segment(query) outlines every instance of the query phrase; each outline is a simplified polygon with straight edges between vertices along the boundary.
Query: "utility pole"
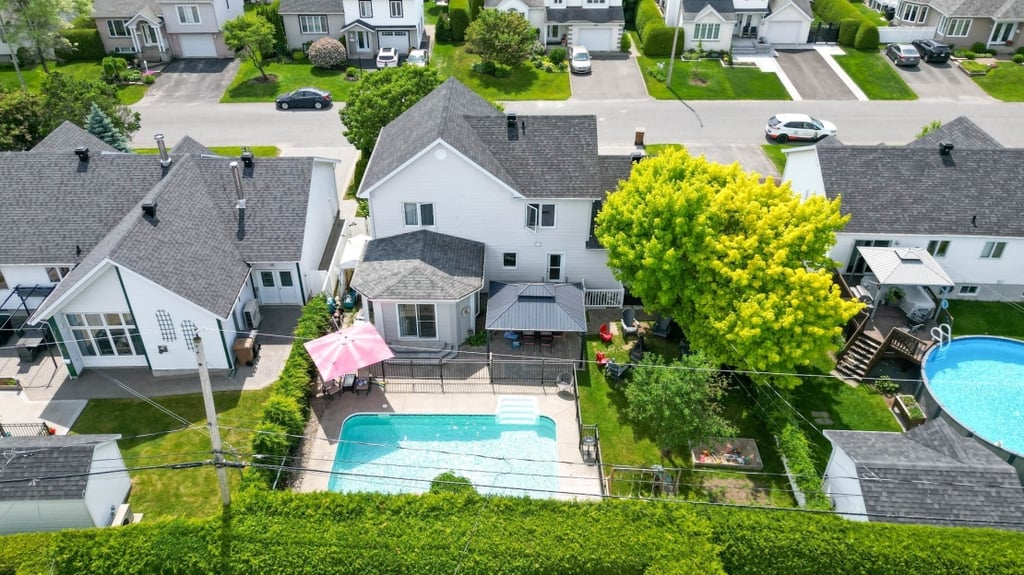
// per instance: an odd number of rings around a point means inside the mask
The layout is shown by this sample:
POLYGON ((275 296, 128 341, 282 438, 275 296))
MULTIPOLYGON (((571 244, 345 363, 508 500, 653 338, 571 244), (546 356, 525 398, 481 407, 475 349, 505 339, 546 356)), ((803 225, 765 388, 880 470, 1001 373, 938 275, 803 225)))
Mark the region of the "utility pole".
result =
POLYGON ((3 19, 2 13, 0 13, 0 37, 2 37, 10 52, 15 71, 18 79, 23 90, 27 90, 27 87, 21 72, 16 51, 12 49, 11 45, 7 40, 6 24, 3 19))
POLYGON ((198 365, 203 398, 210 434, 215 466, 219 481, 223 504, 226 507, 230 505, 231 501, 223 454, 221 439, 219 433, 219 427, 213 399, 211 383, 201 338, 197 334, 193 339, 198 365))
POLYGON ((675 54, 677 47, 679 32, 681 25, 681 20, 683 9, 682 4, 682 0, 676 0, 676 24, 670 55, 669 67, 666 79, 666 87, 671 89, 671 82, 673 73, 674 63, 676 56, 675 54))

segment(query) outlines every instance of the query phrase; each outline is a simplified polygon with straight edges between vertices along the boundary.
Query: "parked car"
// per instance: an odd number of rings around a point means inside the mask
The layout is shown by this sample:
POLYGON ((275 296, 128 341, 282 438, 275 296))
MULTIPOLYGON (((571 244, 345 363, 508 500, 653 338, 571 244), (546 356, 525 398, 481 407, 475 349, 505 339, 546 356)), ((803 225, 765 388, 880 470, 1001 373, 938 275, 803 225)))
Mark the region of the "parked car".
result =
POLYGON ((376 58, 376 68, 395 67, 398 65, 398 55, 396 49, 392 47, 389 47, 380 49, 376 58))
POLYGON ((926 62, 943 63, 947 62, 951 56, 951 50, 948 46, 929 39, 924 39, 920 40, 915 40, 911 43, 918 51, 922 60, 926 62))
POLYGON ((591 57, 586 47, 574 45, 569 48, 569 64, 571 72, 579 74, 589 74, 591 71, 591 57))
POLYGON ((276 102, 277 109, 286 110, 293 108, 311 108, 320 109, 330 106, 332 101, 332 96, 331 92, 312 87, 303 87, 277 97, 276 102))
POLYGON ((427 66, 428 60, 428 54, 426 50, 418 49, 411 49, 406 62, 409 65, 419 67, 423 67, 427 66))
POLYGON ((920 55, 915 47, 910 44, 888 44, 884 52, 888 58, 892 60, 895 65, 900 66, 905 66, 914 67, 918 65, 920 61, 920 55))
POLYGON ((822 121, 805 114, 789 113, 785 114, 776 114, 770 118, 765 128, 767 136, 779 143, 784 143, 790 140, 817 140, 827 136, 835 136, 837 132, 836 126, 830 122, 822 121))

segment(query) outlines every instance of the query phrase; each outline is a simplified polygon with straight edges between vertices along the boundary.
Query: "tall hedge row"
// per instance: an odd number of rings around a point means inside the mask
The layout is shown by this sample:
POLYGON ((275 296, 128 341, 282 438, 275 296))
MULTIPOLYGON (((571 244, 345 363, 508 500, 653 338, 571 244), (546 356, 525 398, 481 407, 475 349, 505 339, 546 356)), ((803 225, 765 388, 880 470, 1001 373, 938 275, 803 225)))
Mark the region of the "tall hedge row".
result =
POLYGON ((817 0, 812 4, 813 11, 818 18, 823 21, 832 23, 841 22, 846 19, 854 19, 869 22, 871 22, 847 0, 817 0))
POLYGON ((840 24, 838 42, 840 45, 851 46, 854 44, 858 30, 863 23, 861 19, 848 18, 841 21, 840 24))
POLYGON ((636 29, 642 43, 646 41, 646 30, 649 25, 660 23, 664 25, 662 14, 655 0, 641 0, 637 6, 636 21, 636 29))
POLYGON ((451 26, 451 34, 453 42, 461 42, 465 40, 465 32, 471 21, 470 16, 471 12, 469 0, 450 0, 448 13, 451 26))
MULTIPOLYGON (((677 28, 664 26, 663 24, 656 24, 648 27, 647 31, 647 35, 643 42, 643 51, 646 56, 651 57, 667 57, 671 54, 673 41, 677 28)), ((684 44, 684 31, 681 27, 679 30, 675 56, 678 56, 684 52, 683 48, 684 44)))
POLYGON ((877 50, 878 44, 878 32, 876 23, 856 9, 848 0, 816 0, 812 4, 812 9, 817 18, 825 22, 840 23, 839 44, 854 47, 861 50, 877 50), (852 20, 858 22, 856 26, 847 22, 852 20), (874 43, 869 41, 874 37, 874 43))
POLYGON ((68 41, 70 45, 58 47, 55 51, 57 58, 64 61, 100 61, 106 54, 102 41, 96 28, 69 28, 61 31, 60 35, 68 41))
POLYGON ((1010 531, 853 522, 828 514, 707 507, 684 502, 610 501, 595 503, 513 498, 485 498, 470 494, 428 494, 421 496, 306 494, 250 491, 237 498, 229 515, 198 520, 175 519, 120 528, 35 534, 0 538, 0 572, 71 574, 91 573, 146 574, 294 574, 441 573, 523 575, 715 574, 746 575, 786 574, 929 575, 937 574, 992 575, 1019 573, 1024 562, 1024 534, 1010 531), (33 556, 12 550, 16 546, 35 550, 33 556))
POLYGON ((879 46, 880 38, 879 32, 877 26, 871 25, 861 25, 856 36, 854 47, 859 50, 870 50, 877 51, 879 46))

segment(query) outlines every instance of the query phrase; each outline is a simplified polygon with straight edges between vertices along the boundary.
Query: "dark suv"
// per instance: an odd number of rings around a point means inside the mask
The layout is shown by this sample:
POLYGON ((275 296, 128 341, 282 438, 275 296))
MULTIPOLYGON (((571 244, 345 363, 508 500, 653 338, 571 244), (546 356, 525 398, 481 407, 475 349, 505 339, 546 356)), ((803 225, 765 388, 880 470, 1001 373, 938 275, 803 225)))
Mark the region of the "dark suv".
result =
POLYGON ((921 59, 927 62, 944 63, 948 61, 951 55, 951 51, 948 46, 934 41, 935 40, 922 39, 924 40, 914 40, 912 44, 920 53, 921 59))

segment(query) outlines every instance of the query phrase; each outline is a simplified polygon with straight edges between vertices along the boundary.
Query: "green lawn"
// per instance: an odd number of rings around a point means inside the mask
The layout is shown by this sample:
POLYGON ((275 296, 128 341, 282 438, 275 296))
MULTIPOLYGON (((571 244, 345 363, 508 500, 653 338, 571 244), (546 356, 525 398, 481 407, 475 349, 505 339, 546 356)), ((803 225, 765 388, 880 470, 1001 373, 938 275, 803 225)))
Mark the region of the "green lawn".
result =
MULTIPOLYGON (((280 154, 280 149, 275 146, 246 146, 257 158, 264 157, 278 157, 280 154)), ((240 156, 243 146, 211 146, 208 147, 211 152, 228 157, 236 157, 240 156)), ((133 148, 133 152, 144 155, 154 155, 158 153, 158 148, 133 148)), ((167 150, 172 151, 172 147, 167 150)))
MULTIPOLYGON (((76 62, 61 64, 50 62, 48 66, 51 72, 55 71, 75 77, 94 80, 99 80, 102 72, 101 64, 94 62, 76 62)), ((148 87, 144 85, 118 86, 118 96, 121 103, 127 105, 133 104, 141 100, 148 87)), ((21 69, 27 88, 32 91, 38 91, 46 75, 41 66, 37 65, 21 69)), ((13 67, 0 67, 0 85, 9 90, 17 89, 21 86, 13 67)))
POLYGON ((784 144, 763 144, 761 147, 764 153, 776 168, 780 174, 784 171, 787 157, 783 152, 783 149, 787 148, 800 146, 802 144, 793 144, 788 143, 784 144))
POLYGON ((879 51, 862 51, 846 47, 846 55, 834 57, 836 61, 865 94, 870 100, 916 100, 917 96, 887 61, 879 51))
MULTIPOLYGON (((438 6, 434 1, 424 1, 424 9, 425 23, 429 25, 436 25, 440 15, 448 10, 447 8, 438 6)), ((435 40, 435 44, 436 46, 436 37, 435 40)))
POLYGON ((344 101, 354 82, 345 80, 345 70, 325 70, 314 67, 307 62, 272 63, 266 66, 268 76, 276 77, 271 81, 262 81, 260 74, 250 62, 242 62, 236 76, 219 101, 226 103, 255 102, 273 102, 277 96, 295 89, 307 86, 313 86, 332 92, 335 103, 344 101))
MULTIPOLYGON (((202 517, 217 514, 220 510, 220 496, 215 469, 211 466, 189 469, 162 469, 131 472, 132 488, 129 501, 135 511, 144 513, 147 519, 171 517, 202 517)), ((72 433, 118 433, 127 438, 181 428, 181 424, 140 400, 112 399, 90 401, 72 429, 72 433)), ((134 439, 123 439, 119 443, 126 464, 129 468, 210 459, 210 438, 203 430, 188 430, 134 439)), ((252 428, 271 390, 265 389, 253 392, 222 392, 214 395, 222 427, 252 428)), ((197 425, 205 424, 205 414, 201 395, 156 398, 157 403, 197 425)), ((226 450, 237 449, 242 455, 251 451, 251 438, 248 432, 222 429, 222 437, 226 450)), ((230 469, 228 475, 233 491, 237 493, 240 482, 240 470, 230 469)))
POLYGON ((432 65, 437 66, 444 77, 453 76, 483 98, 493 101, 502 100, 566 100, 571 94, 568 71, 550 73, 540 70, 528 64, 515 70, 509 78, 499 78, 478 74, 471 70, 471 66, 480 59, 477 55, 467 53, 461 44, 438 44, 434 45, 432 65))
POLYGON ((877 11, 872 9, 863 3, 861 2, 850 2, 854 7, 870 21, 879 27, 886 27, 890 25, 889 21, 885 19, 883 15, 877 11))
POLYGON ((755 67, 738 66, 734 67, 723 67, 718 60, 703 60, 698 63, 678 60, 674 63, 671 89, 648 73, 648 68, 660 66, 667 72, 669 65, 668 58, 650 58, 640 55, 638 62, 648 91, 655 99, 684 100, 789 100, 790 97, 776 74, 762 72, 755 67), (702 76, 706 80, 706 84, 696 84, 691 81, 694 69, 699 67, 702 76))
POLYGON ((954 319, 953 324, 953 332, 955 336, 964 335, 983 334, 1009 337, 1024 340, 1024 315, 1019 306, 1015 307, 1003 302, 968 301, 962 300, 949 300, 949 311, 954 319))
POLYGON ((1024 102, 1024 66, 1010 62, 1001 62, 997 68, 991 70, 984 76, 972 77, 974 81, 991 96, 1002 101, 1013 102, 1024 102))

